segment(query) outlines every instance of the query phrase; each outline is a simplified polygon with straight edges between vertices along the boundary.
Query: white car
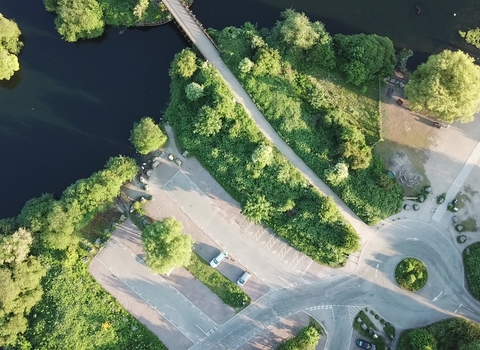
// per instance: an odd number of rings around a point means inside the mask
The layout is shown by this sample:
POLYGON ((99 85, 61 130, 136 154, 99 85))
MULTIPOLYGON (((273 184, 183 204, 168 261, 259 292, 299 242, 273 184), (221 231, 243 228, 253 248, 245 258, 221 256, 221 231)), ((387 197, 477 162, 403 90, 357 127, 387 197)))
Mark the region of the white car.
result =
POLYGON ((239 278, 237 281, 237 283, 239 286, 243 286, 250 277, 251 276, 249 272, 245 271, 239 278))
POLYGON ((222 251, 220 254, 211 260, 210 265, 212 268, 216 268, 227 256, 228 255, 226 251, 222 251))

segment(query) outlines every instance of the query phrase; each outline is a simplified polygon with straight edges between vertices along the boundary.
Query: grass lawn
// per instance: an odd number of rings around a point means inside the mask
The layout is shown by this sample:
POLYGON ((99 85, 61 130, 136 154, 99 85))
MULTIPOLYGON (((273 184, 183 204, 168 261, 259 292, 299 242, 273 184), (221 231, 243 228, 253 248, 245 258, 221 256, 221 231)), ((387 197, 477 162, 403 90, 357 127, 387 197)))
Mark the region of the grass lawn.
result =
POLYGON ((468 285, 471 293, 477 300, 480 300, 480 246, 480 242, 472 244, 463 251, 463 258, 468 285), (467 254, 467 249, 469 250, 469 254, 467 254))
POLYGON ((234 308, 244 308, 250 304, 251 300, 245 292, 238 286, 213 268, 195 253, 193 253, 190 264, 186 267, 189 272, 206 286, 221 299, 224 303, 233 307, 234 308))
POLYGON ((395 277, 398 284, 404 289, 414 292, 419 290, 424 287, 428 279, 428 274, 427 270, 425 266, 420 260, 413 258, 406 258, 399 263, 396 268, 395 273, 395 277))

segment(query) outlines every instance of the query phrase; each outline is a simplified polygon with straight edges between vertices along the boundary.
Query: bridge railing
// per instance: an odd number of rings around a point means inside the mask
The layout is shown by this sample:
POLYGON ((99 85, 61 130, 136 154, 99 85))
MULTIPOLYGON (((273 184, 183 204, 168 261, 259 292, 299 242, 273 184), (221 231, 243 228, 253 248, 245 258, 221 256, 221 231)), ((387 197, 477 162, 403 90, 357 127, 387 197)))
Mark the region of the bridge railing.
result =
POLYGON ((196 17, 194 13, 181 1, 180 1, 184 7, 190 14, 191 16, 195 21, 199 27, 211 42, 217 51, 220 53, 220 51, 213 40, 208 33, 204 28, 202 24, 196 17))

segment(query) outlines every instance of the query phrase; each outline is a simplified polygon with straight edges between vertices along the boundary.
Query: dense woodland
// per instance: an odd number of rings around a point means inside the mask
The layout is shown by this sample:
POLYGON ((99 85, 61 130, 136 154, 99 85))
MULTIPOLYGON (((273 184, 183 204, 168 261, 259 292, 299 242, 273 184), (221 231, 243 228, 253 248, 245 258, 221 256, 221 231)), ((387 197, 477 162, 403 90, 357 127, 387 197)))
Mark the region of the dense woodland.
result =
POLYGON ((362 220, 372 225, 400 210, 402 194, 400 186, 387 176, 384 165, 373 153, 372 148, 381 139, 378 106, 378 93, 379 79, 392 73, 395 62, 395 53, 392 42, 388 38, 362 34, 349 36, 339 35, 331 37, 320 22, 310 22, 305 15, 288 10, 283 13, 282 18, 271 30, 259 30, 249 23, 240 28, 231 27, 211 33, 221 51, 224 61, 241 82, 261 111, 280 135, 317 175, 331 187, 362 220))

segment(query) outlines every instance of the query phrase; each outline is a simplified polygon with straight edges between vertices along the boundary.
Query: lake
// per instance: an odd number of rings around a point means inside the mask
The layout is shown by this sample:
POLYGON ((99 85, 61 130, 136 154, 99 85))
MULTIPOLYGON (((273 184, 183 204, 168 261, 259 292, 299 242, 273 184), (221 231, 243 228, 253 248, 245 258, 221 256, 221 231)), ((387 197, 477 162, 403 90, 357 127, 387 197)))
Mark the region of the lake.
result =
MULTIPOLYGON (((131 29, 122 33, 116 28, 109 28, 102 38, 73 44, 62 41, 54 27, 54 16, 43 9, 42 1, 12 0, 1 0, 0 11, 6 18, 14 18, 22 31, 25 45, 20 57, 21 70, 8 82, 0 83, 0 192, 3 198, 0 205, 0 218, 17 215, 27 199, 49 192, 59 195, 70 184, 100 169, 110 157, 120 154, 134 156, 134 150, 128 140, 130 130, 134 122, 146 115, 158 119, 169 101, 169 86, 168 67, 175 53, 189 45, 173 24, 147 29, 131 29)), ((480 0, 433 0, 415 1, 337 0, 333 1, 303 0, 245 0, 241 1, 195 0, 192 9, 205 27, 222 28, 226 26, 239 26, 248 21, 263 27, 273 26, 281 11, 289 7, 304 12, 313 20, 321 20, 331 34, 374 33, 390 37, 396 46, 409 48, 416 52, 410 63, 411 68, 426 60, 429 54, 437 53, 446 48, 461 48, 476 57, 480 56, 480 51, 464 44, 457 31, 480 26, 480 0), (417 4, 421 10, 420 16, 415 13, 417 4)))

